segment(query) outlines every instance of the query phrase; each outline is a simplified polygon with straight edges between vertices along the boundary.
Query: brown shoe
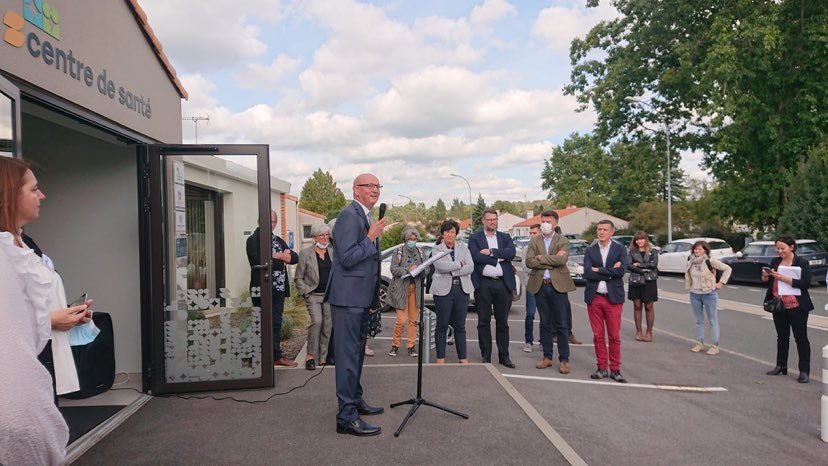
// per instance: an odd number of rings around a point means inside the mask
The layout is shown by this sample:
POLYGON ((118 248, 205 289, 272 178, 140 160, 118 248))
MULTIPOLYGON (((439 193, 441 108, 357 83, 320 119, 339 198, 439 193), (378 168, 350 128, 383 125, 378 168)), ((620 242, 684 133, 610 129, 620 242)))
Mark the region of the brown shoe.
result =
POLYGON ((541 362, 536 365, 536 368, 541 369, 543 369, 551 367, 554 365, 554 361, 551 359, 544 357, 541 362))
POLYGON ((636 330, 634 339, 637 341, 644 341, 641 330, 636 330))
POLYGON ((569 361, 562 361, 560 366, 559 371, 562 374, 569 374, 570 372, 570 368, 568 362, 569 361))
POLYGON ((285 367, 297 367, 298 365, 299 364, 294 361, 287 359, 284 356, 274 362, 274 366, 285 367))
POLYGON ((569 343, 572 344, 579 345, 583 343, 577 339, 574 335, 575 334, 570 334, 569 337, 569 343))
POLYGON ((643 339, 644 342, 653 342, 652 331, 648 330, 644 336, 643 339))

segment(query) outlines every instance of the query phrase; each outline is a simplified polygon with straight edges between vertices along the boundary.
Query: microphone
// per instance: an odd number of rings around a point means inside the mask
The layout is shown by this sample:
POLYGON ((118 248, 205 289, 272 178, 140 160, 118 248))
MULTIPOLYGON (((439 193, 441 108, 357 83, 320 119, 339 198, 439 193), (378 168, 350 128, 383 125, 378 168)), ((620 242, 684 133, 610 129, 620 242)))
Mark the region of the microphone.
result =
POLYGON ((386 203, 381 203, 379 207, 379 211, 378 220, 382 220, 384 218, 387 208, 387 207, 386 203))

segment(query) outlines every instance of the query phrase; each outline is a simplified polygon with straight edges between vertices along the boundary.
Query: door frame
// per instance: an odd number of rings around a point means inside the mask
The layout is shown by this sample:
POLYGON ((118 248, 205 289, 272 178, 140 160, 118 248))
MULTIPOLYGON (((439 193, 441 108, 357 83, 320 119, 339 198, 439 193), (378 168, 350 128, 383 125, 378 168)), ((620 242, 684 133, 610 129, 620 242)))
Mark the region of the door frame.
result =
POLYGON ((0 92, 9 98, 12 103, 12 135, 13 139, 12 150, 12 157, 17 158, 22 158, 22 128, 21 112, 20 105, 21 107, 20 88, 0 74, 0 92))
POLYGON ((144 167, 141 171, 142 253, 142 354, 144 374, 143 391, 153 394, 272 387, 274 383, 272 340, 272 288, 269 284, 270 270, 270 236, 261 234, 260 244, 263 284, 261 292, 261 327, 262 369, 260 377, 253 379, 171 383, 166 382, 164 344, 164 313, 156 311, 165 308, 167 277, 167 260, 169 247, 164 226, 166 213, 164 190, 167 182, 164 176, 164 155, 182 156, 257 155, 258 214, 259 227, 270 231, 270 199, 269 146, 264 144, 231 144, 209 145, 171 144, 150 144, 139 146, 139 159, 144 167))

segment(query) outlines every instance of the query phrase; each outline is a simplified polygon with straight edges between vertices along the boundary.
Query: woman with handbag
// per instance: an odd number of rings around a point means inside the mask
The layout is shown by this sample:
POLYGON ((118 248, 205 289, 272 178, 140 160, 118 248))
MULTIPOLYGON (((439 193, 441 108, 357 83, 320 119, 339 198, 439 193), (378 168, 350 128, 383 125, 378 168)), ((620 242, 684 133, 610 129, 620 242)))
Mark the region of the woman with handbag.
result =
POLYGON ((705 354, 712 355, 720 354, 718 348, 720 335, 717 314, 718 295, 717 291, 727 282, 731 274, 731 267, 715 258, 710 256, 710 248, 706 241, 698 241, 693 244, 691 255, 688 259, 685 271, 685 287, 690 290, 690 301, 695 317, 697 343, 691 348, 692 352, 698 353, 704 350, 704 316, 706 312, 711 332, 712 343, 705 354), (721 278, 717 280, 716 269, 722 272, 721 278))
POLYGON ((635 337, 636 341, 652 342, 652 337, 654 321, 654 302, 658 301, 657 274, 658 254, 651 249, 648 237, 643 231, 636 231, 629 247, 629 261, 628 266, 629 276, 628 299, 632 301, 634 306, 634 317, 636 330, 635 337), (646 322, 647 326, 646 333, 642 334, 642 308, 646 308, 646 322))
POLYGON ((763 269, 761 277, 762 282, 770 282, 765 297, 765 301, 778 300, 782 309, 772 313, 777 335, 777 350, 776 367, 766 374, 771 375, 787 374, 787 363, 789 348, 790 332, 793 331, 799 359, 799 383, 808 383, 810 368, 810 346, 807 334, 807 322, 810 312, 814 307, 808 291, 811 281, 811 270, 808 260, 796 255, 796 242, 791 236, 781 236, 774 241, 779 256, 771 261, 770 270, 763 269), (780 293, 780 283, 784 283, 788 287, 799 290, 799 296, 780 293))

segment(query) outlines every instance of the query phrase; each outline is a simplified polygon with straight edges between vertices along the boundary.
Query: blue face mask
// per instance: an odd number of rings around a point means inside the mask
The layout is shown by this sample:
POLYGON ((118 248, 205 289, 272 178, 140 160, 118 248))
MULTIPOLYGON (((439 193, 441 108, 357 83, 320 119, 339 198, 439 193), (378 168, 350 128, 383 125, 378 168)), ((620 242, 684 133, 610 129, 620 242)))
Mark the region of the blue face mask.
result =
POLYGON ((416 241, 407 241, 406 244, 409 248, 415 248, 416 246, 416 241))

